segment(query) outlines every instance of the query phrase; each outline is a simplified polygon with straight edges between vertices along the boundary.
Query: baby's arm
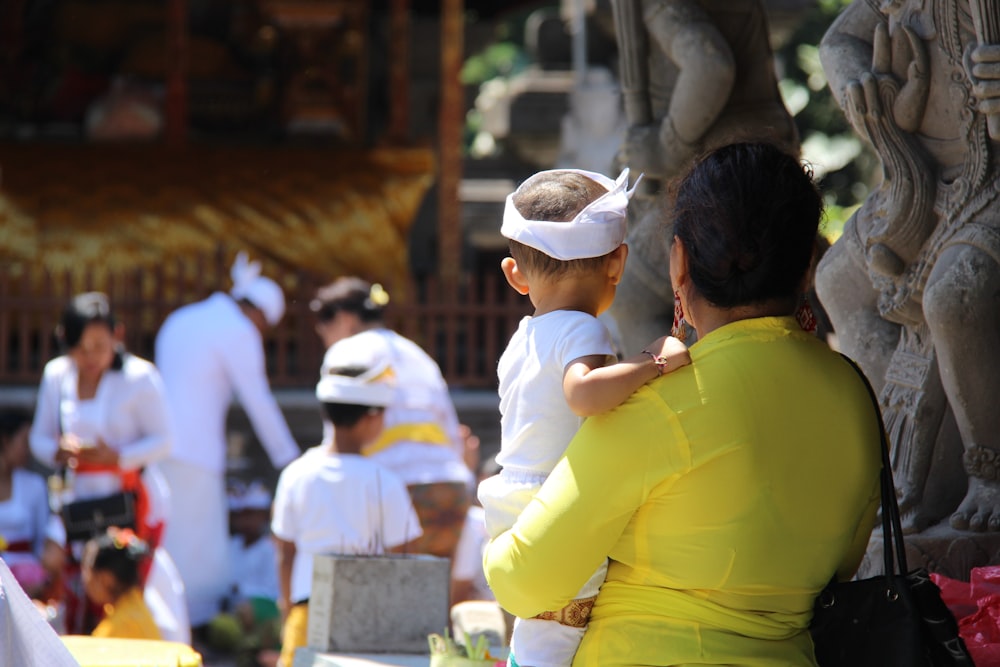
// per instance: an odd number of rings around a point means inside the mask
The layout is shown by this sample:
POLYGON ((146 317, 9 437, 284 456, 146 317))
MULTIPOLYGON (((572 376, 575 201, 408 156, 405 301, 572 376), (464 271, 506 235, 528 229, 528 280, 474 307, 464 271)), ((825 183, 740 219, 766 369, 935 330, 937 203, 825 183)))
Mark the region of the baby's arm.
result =
POLYGON ((606 358, 602 355, 591 355, 572 360, 564 369, 563 388, 566 401, 575 414, 584 417, 600 413, 620 405, 643 384, 664 373, 670 372, 691 363, 686 346, 675 337, 664 336, 646 347, 644 352, 614 364, 603 365, 606 358))

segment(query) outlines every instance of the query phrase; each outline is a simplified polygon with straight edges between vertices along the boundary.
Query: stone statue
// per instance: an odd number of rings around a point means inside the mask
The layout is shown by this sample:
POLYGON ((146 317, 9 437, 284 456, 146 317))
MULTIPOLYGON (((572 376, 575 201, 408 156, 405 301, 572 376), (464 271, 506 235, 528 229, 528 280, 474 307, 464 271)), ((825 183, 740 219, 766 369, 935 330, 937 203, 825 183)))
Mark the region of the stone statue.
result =
POLYGON ((560 151, 555 163, 555 168, 576 168, 604 173, 614 171, 614 163, 625 135, 626 122, 621 109, 619 90, 610 71, 602 67, 591 67, 584 73, 582 82, 574 86, 570 94, 570 110, 562 119, 560 138, 560 151))
POLYGON ((662 225, 671 223, 665 217, 661 184, 682 171, 698 154, 731 142, 745 140, 771 140, 794 154, 798 151, 798 134, 778 91, 765 11, 761 0, 612 0, 620 54, 620 80, 629 128, 621 156, 632 171, 645 173, 645 184, 632 200, 628 238, 630 255, 618 294, 608 314, 620 324, 622 351, 628 355, 639 351, 641 346, 671 330, 674 301, 668 274, 668 247, 662 225))
POLYGON ((846 224, 843 236, 824 257, 817 270, 817 291, 834 324, 843 351, 858 360, 879 392, 892 448, 894 472, 906 531, 918 532, 948 516, 955 530, 1000 531, 1000 371, 1000 131, 991 137, 987 125, 1000 109, 1000 35, 985 35, 987 26, 1000 27, 1000 4, 993 0, 854 0, 834 22, 821 42, 820 55, 832 90, 855 130, 872 145, 882 161, 882 182, 846 224))

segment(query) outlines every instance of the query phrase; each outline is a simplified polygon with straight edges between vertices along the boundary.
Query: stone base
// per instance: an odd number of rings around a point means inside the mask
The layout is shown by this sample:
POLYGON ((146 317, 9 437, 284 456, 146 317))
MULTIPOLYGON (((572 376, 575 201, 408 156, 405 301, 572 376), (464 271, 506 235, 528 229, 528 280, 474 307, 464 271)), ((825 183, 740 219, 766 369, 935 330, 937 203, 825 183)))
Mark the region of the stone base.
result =
POLYGON ((425 555, 371 556, 318 555, 314 558, 313 577, 309 605, 307 642, 309 647, 318 651, 350 654, 371 653, 429 654, 428 634, 444 632, 449 624, 449 602, 450 560, 425 555))
MULTIPOLYGON (((1000 533, 983 533, 955 530, 946 520, 919 533, 905 536, 907 566, 909 570, 924 567, 927 571, 967 582, 972 568, 1000 564, 1000 533)), ((879 527, 873 535, 858 573, 859 578, 874 577, 884 572, 882 531, 879 527)))
POLYGON ((301 648, 296 651, 292 667, 429 667, 429 655, 381 654, 337 654, 325 653, 309 648, 301 648))

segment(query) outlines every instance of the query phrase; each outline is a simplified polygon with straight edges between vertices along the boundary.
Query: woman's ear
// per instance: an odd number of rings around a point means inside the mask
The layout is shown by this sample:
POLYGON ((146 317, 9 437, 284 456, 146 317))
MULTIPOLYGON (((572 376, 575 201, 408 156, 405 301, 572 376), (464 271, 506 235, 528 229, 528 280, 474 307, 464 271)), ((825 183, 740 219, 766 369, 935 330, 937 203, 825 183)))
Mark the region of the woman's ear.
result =
POLYGON ((618 285, 622 278, 627 259, 628 251, 628 247, 624 242, 610 254, 607 268, 610 281, 612 285, 618 285))
POLYGON ((688 280, 688 259, 687 252, 681 240, 676 236, 674 236, 671 243, 669 258, 669 272, 672 289, 676 291, 680 290, 688 280))
POLYGON ((526 277, 519 268, 515 260, 511 257, 506 257, 501 262, 501 268, 509 285, 521 295, 529 295, 529 284, 526 277))

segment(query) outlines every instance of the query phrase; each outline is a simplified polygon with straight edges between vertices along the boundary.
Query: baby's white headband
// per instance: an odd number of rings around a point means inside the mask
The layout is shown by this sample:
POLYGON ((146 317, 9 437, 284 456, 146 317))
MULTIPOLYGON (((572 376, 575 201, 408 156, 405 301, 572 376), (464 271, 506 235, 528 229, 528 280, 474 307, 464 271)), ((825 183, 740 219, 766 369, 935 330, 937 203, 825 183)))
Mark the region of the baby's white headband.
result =
POLYGON ((627 228, 626 215, 628 202, 642 177, 641 173, 632 188, 628 188, 629 169, 625 168, 615 181, 599 173, 577 169, 557 169, 538 173, 573 172, 584 176, 606 187, 609 191, 588 205, 576 215, 572 221, 562 222, 525 220, 512 201, 520 188, 507 197, 501 230, 502 236, 533 248, 549 256, 562 261, 603 256, 620 246, 625 239, 627 228))

